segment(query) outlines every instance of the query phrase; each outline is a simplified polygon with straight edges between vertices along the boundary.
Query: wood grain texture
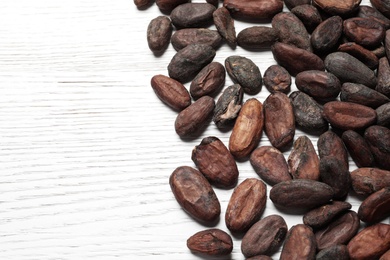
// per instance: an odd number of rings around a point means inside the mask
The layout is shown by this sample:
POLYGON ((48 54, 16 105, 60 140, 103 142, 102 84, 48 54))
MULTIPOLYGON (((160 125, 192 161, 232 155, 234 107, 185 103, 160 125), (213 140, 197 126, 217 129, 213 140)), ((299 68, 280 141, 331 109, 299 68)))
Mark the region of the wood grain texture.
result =
MULTIPOLYGON (((205 136, 216 135, 227 145, 230 133, 222 133, 212 123, 198 139, 183 142, 175 133, 173 126, 176 114, 158 99, 150 86, 150 78, 157 74, 167 75, 166 67, 175 52, 171 45, 162 56, 156 57, 147 49, 146 30, 149 20, 161 14, 155 5, 145 10, 138 10, 131 0, 67 0, 1 0, 0 5, 0 222, 0 259, 195 259, 201 259, 186 248, 186 239, 194 233, 207 228, 195 222, 180 209, 170 190, 168 179, 173 169, 182 165, 195 166, 190 158, 192 149, 205 136)), ((234 52, 225 44, 218 51, 215 60, 222 62, 231 54, 250 57, 259 67, 262 73, 275 62, 270 52, 248 52, 238 47, 234 52)), ((224 221, 224 213, 232 191, 216 189, 222 208, 221 220, 216 226, 227 231, 224 221)), ((238 163, 240 174, 239 181, 257 176, 248 161, 238 163)), ((232 259, 245 259, 240 251, 240 238, 235 237, 232 259)), ((302 222, 302 216, 285 215, 288 226, 302 222)), ((264 215, 279 213, 269 200, 264 215)), ((256 97, 263 101, 270 93, 264 88, 256 97)), ((236 23, 237 32, 254 24, 236 23)), ((360 201, 351 196, 349 200, 356 211, 360 201)), ((270 145, 264 133, 260 145, 270 145)), ((233 84, 228 77, 225 86, 233 84)), ((297 132, 296 138, 304 133, 297 132)))

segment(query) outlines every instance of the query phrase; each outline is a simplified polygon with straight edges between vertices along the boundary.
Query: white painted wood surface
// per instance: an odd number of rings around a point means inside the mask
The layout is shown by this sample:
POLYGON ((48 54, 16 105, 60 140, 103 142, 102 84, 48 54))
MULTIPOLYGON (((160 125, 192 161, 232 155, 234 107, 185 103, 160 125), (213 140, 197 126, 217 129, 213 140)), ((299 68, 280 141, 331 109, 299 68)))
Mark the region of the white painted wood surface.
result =
MULTIPOLYGON (((215 134, 227 145, 230 132, 222 133, 212 124, 198 139, 184 142, 175 134, 173 126, 176 113, 161 103, 150 86, 150 78, 157 74, 167 74, 166 67, 175 52, 171 45, 161 57, 155 57, 147 48, 146 29, 150 20, 161 14, 155 5, 140 12, 130 0, 66 0, 1 0, 0 8, 0 259, 191 259, 200 259, 186 248, 186 239, 196 232, 207 228, 195 222, 182 211, 172 195, 168 182, 169 175, 177 167, 183 165, 195 166, 190 158, 192 149, 204 137, 215 134)), ((230 55, 243 55, 252 59, 263 73, 274 61, 270 52, 248 52, 238 47, 234 52, 226 44, 218 50, 215 60, 222 62, 230 55)), ((226 231, 224 213, 232 191, 216 189, 222 208, 221 219, 217 226, 226 231)), ((238 164, 240 172, 240 182, 246 178, 257 176, 248 162, 238 164)), ((231 259, 244 259, 240 251, 240 238, 235 238, 231 259)), ((290 227, 302 221, 301 216, 284 215, 290 227)), ((279 213, 269 200, 264 215, 279 213)), ((257 96, 262 102, 269 93, 264 87, 257 96)), ((253 24, 236 23, 237 32, 253 24)), ((348 199, 356 210, 360 202, 354 197, 348 199)), ((264 134, 260 145, 270 144, 264 134)), ((233 82, 227 77, 226 87, 233 82)), ((297 131, 296 137, 303 134, 297 131)))

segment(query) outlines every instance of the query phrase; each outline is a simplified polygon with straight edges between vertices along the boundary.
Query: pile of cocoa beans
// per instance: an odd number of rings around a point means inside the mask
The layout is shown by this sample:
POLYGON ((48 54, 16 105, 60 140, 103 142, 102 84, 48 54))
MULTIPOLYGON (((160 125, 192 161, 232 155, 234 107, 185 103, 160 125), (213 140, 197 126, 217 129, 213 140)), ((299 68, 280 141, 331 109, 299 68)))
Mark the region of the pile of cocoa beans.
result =
POLYGON ((232 236, 242 236, 241 251, 246 259, 269 259, 279 251, 281 259, 390 259, 390 225, 384 223, 390 216, 390 0, 371 0, 371 5, 361 5, 361 0, 225 0, 221 3, 217 0, 193 3, 183 0, 134 0, 135 5, 141 10, 156 4, 163 14, 150 21, 147 31, 147 40, 150 50, 159 56, 171 45, 177 51, 167 66, 167 72, 153 76, 150 83, 155 93, 163 103, 178 112, 172 133, 185 140, 196 140, 211 123, 223 132, 230 132, 229 143, 225 144, 216 136, 205 137, 193 148, 191 158, 196 167, 179 166, 170 174, 169 183, 174 197, 185 212, 196 221, 208 227, 188 238, 187 246, 195 255, 228 257, 234 248, 232 236), (233 55, 237 48, 249 50, 253 53, 270 51, 275 61, 263 74, 250 56, 233 55), (221 216, 221 204, 213 188, 232 190, 224 218, 228 231, 213 227, 221 216), (282 215, 263 215, 267 203, 273 203, 281 214, 302 214, 302 223, 289 227, 282 215), (258 177, 248 178, 239 183, 239 168, 236 162, 249 161, 258 177), (228 45, 232 52, 222 64, 213 60, 222 44, 228 45), (362 199, 356 213, 346 199, 350 193, 362 199), (236 33, 235 26, 236 21, 244 21, 253 25, 236 33), (255 97, 261 91, 268 91, 269 95, 264 101, 255 97), (261 135, 266 135, 271 145, 261 145, 261 135), (308 136, 318 136, 317 149, 308 136), (226 73, 234 84, 225 87, 226 73), (358 168, 350 171, 350 157, 358 168), (296 137, 296 129, 308 134, 296 137))

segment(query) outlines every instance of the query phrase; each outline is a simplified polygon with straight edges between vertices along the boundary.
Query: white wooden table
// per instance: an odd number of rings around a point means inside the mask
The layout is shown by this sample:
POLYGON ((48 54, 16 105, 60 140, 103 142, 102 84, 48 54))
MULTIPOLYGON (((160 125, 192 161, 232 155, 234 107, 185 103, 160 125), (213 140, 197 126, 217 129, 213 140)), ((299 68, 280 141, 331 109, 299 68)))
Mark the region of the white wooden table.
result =
MULTIPOLYGON (((172 195, 168 182, 171 172, 180 165, 194 166, 191 157, 192 148, 205 136, 216 135, 227 145, 230 133, 220 132, 212 123, 199 138, 184 143, 176 134, 173 127, 176 113, 160 102, 150 86, 150 78, 157 74, 167 75, 166 67, 175 52, 171 45, 162 56, 156 57, 148 50, 146 39, 146 29, 150 20, 161 14, 155 5, 140 12, 130 0, 33 0, 1 0, 0 8, 0 259, 11 260, 40 259, 200 259, 186 248, 186 239, 194 233, 207 228, 195 222, 182 211, 172 195)), ((263 73, 274 61, 270 52, 249 52, 239 48, 234 51, 224 44, 218 51, 215 60, 222 62, 230 55, 242 55, 252 59, 263 73)), ((216 226, 228 232, 224 222, 224 213, 232 191, 216 189, 222 208, 221 220, 216 226)), ((239 181, 257 176, 248 161, 237 164, 240 171, 239 181)), ((231 259, 245 259, 240 251, 240 238, 234 237, 234 248, 231 259)), ((289 227, 302 221, 302 215, 284 215, 289 227)), ((264 215, 281 214, 269 200, 264 215)), ((264 88, 256 97, 263 101, 270 93, 264 88)), ((360 201, 352 197, 348 199, 356 211, 360 201)), ((253 24, 236 23, 237 32, 253 24)), ((264 134, 260 145, 269 145, 264 134)), ((227 77, 226 86, 232 85, 231 80, 227 77)), ((317 137, 311 137, 315 146, 317 137)), ((296 138, 304 133, 297 131, 296 138)))

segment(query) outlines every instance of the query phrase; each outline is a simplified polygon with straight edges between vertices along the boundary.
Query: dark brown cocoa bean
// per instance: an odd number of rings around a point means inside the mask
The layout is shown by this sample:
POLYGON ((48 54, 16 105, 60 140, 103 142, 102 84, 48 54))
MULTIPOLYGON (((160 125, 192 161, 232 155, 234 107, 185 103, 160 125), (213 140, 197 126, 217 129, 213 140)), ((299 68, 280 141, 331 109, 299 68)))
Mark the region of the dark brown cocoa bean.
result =
POLYGON ((379 92, 365 86, 361 84, 351 83, 343 83, 340 94, 340 101, 351 102, 374 108, 374 109, 386 103, 390 102, 389 98, 379 92))
POLYGON ((208 223, 212 223, 218 219, 220 215, 220 203, 213 189, 205 177, 197 170, 187 166, 181 166, 174 170, 169 179, 169 183, 172 191, 177 201, 182 208, 186 212, 195 219, 201 222, 208 223))
POLYGON ((251 60, 245 57, 239 56, 230 56, 225 59, 225 64, 226 70, 228 74, 231 78, 233 82, 239 84, 243 89, 245 93, 252 95, 257 94, 261 90, 262 84, 262 78, 261 73, 257 65, 251 60))
POLYGON ((348 154, 347 150, 341 138, 334 133, 333 131, 329 130, 328 131, 320 135, 318 140, 317 142, 318 152, 320 159, 329 156, 342 160, 347 168, 349 167, 348 154))
POLYGON ((184 29, 178 30, 173 34, 171 38, 171 42, 173 46, 177 51, 191 44, 205 44, 210 46, 215 49, 219 47, 223 38, 220 35, 216 30, 212 30, 204 28, 186 28, 184 29))
POLYGON ((133 1, 136 6, 138 9, 142 9, 146 8, 152 4, 154 2, 151 0, 135 0, 133 1))
POLYGON ((275 15, 272 20, 272 26, 278 33, 280 42, 294 46, 308 51, 312 51, 310 41, 310 37, 304 25, 300 19, 292 13, 288 12, 282 12, 275 15))
POLYGON ((329 202, 333 197, 334 192, 332 188, 328 185, 324 183, 312 180, 302 179, 293 180, 281 182, 273 186, 270 192, 270 198, 274 204, 278 207, 282 209, 303 210, 308 210, 319 206, 329 202))
POLYGON ((278 33, 275 29, 271 27, 261 26, 254 26, 252 27, 246 28, 239 32, 237 36, 237 44, 243 48, 251 50, 266 49, 270 49, 273 44, 278 40, 278 33))
POLYGON ((325 104, 323 108, 323 115, 326 120, 333 126, 340 129, 347 130, 353 130, 364 129, 376 123, 376 114, 375 110, 369 107, 354 103, 338 101, 333 101, 325 104))
POLYGON ((271 48, 274 58, 278 63, 280 65, 284 67, 292 76, 296 76, 300 72, 308 70, 325 70, 324 62, 316 55, 308 51, 298 48, 294 46, 278 42, 276 42, 271 48))
POLYGON ((211 62, 214 58, 216 54, 215 50, 211 46, 204 44, 190 44, 176 53, 171 60, 168 66, 168 73, 170 77, 175 79, 181 82, 187 82, 193 79, 201 69, 211 62))
POLYGON ((355 235, 359 231, 360 221, 355 211, 349 211, 339 216, 332 221, 328 225, 321 229, 315 232, 315 236, 318 250, 322 250, 329 247, 334 246, 338 244, 347 244, 355 235))
POLYGON ((320 161, 312 143, 310 139, 306 136, 300 136, 294 143, 293 148, 288 158, 288 162, 290 174, 292 175, 293 179, 304 179, 319 180, 320 176, 320 171, 319 164, 320 166, 320 161))
POLYGON ((390 259, 390 248, 388 251, 381 256, 379 260, 386 260, 390 259))
POLYGON ((334 16, 325 20, 318 25, 314 30, 311 35, 311 44, 315 52, 322 54, 328 53, 335 49, 338 43, 343 31, 343 19, 339 16, 334 16))
POLYGON ((301 5, 307 4, 311 4, 311 0, 284 0, 284 2, 286 6, 289 10, 291 10, 295 7, 301 5))
POLYGON ((172 33, 173 27, 172 29, 171 20, 166 16, 158 16, 150 21, 150 22, 147 29, 147 40, 149 48, 153 52, 158 54, 162 52, 168 47, 172 33))
POLYGON ((244 103, 241 109, 237 118, 230 137, 229 142, 229 149, 233 156, 239 159, 242 159, 249 156, 250 154, 256 147, 260 141, 262 132, 264 124, 264 117, 263 106, 261 102, 254 98, 251 98, 244 103))
POLYGON ((270 65, 272 66, 268 67, 264 74, 263 79, 264 84, 268 90, 269 92, 273 93, 277 91, 282 92, 286 94, 290 92, 291 80, 291 76, 286 69, 278 65, 270 65))
POLYGON ((350 203, 342 201, 337 201, 333 200, 333 201, 327 204, 323 205, 308 212, 303 216, 303 223, 315 229, 321 228, 330 222, 337 216, 341 213, 351 209, 352 205, 350 203))
POLYGON ((200 131, 206 127, 206 124, 211 117, 215 106, 214 99, 208 96, 204 96, 179 113, 175 121, 175 130, 178 135, 183 138, 189 138, 194 137, 200 134, 200 131))
POLYGON ((312 33, 317 26, 322 22, 322 18, 318 10, 313 6, 309 4, 305 4, 303 5, 299 5, 290 10, 294 14, 300 19, 309 33, 312 33))
POLYGON ((303 92, 299 91, 294 91, 289 97, 292 103, 294 110, 295 122, 297 126, 301 128, 301 130, 311 133, 320 134, 328 130, 328 123, 322 116, 322 107, 311 97, 303 92))
POLYGON ((235 30, 234 21, 231 16, 229 11, 224 7, 220 7, 214 11, 213 16, 214 25, 215 25, 219 33, 233 49, 236 47, 237 43, 236 31, 235 30))
POLYGON ((151 85, 155 93, 160 100, 167 105, 175 110, 180 111, 188 107, 191 103, 191 98, 187 90, 184 85, 177 81, 173 79, 163 75, 154 75, 151 80, 151 85))
POLYGON ((316 258, 316 260, 336 260, 334 259, 341 260, 350 260, 348 250, 346 245, 336 245, 328 248, 326 248, 317 253, 316 258))
POLYGON ((190 2, 188 1, 190 0, 156 0, 156 4, 161 11, 165 13, 170 13, 173 9, 179 5, 190 2))
POLYGON ((367 128, 364 134, 364 137, 367 142, 374 157, 376 164, 378 167, 386 170, 390 170, 390 129, 382 126, 375 125, 367 128))
POLYGON ((209 26, 213 21, 213 13, 216 9, 215 6, 208 3, 186 3, 179 5, 173 9, 170 15, 171 20, 173 25, 177 28, 200 28, 209 26))
POLYGON ((294 138, 295 132, 295 120, 294 116, 293 107, 290 100, 286 94, 280 92, 276 92, 269 95, 264 102, 264 121, 265 131, 272 145, 278 149, 284 148, 292 142, 294 138))
POLYGON ((313 232, 311 228, 303 224, 297 224, 299 225, 292 226, 288 232, 286 236, 285 242, 280 256, 280 260, 287 260, 296 259, 309 260, 315 258, 316 250, 316 243, 313 232))
POLYGON ((190 92, 192 97, 196 100, 203 96, 208 95, 215 95, 218 91, 222 89, 225 83, 225 78, 226 74, 224 66, 218 62, 212 62, 204 67, 197 75, 193 80, 190 85, 190 92))
POLYGON ((348 170, 343 161, 337 158, 333 157, 324 157, 320 159, 319 168, 321 179, 321 181, 327 184, 334 189, 334 199, 344 199, 348 193, 351 182, 350 174, 348 170))
POLYGON ((197 253, 205 255, 214 256, 224 256, 228 255, 232 252, 233 248, 233 242, 231 236, 224 231, 216 228, 212 228, 214 229, 209 229, 197 232, 193 235, 187 240, 187 246, 193 253, 197 253))
POLYGON ((356 11, 360 4, 361 0, 349 0, 345 1, 331 0, 313 0, 313 5, 317 6, 325 12, 331 15, 338 15, 343 16, 348 15, 356 11))
POLYGON ((376 9, 370 6, 365 5, 361 5, 358 10, 357 15, 356 13, 357 17, 374 19, 375 20, 378 22, 379 22, 387 29, 389 29, 390 27, 390 19, 389 19, 376 9))
POLYGON ((390 224, 378 223, 371 226, 366 227, 355 236, 348 244, 348 249, 351 259, 358 259, 367 260, 376 259, 385 253, 390 249, 390 224))
POLYGON ((288 169, 288 165, 284 156, 279 150, 271 146, 263 146, 254 150, 251 154, 250 158, 250 162, 253 167, 255 171, 263 180, 271 185, 274 185, 280 182, 290 180, 292 179, 289 173, 288 169))
POLYGON ((344 132, 343 131, 342 137, 341 137, 351 157, 358 167, 370 167, 374 165, 374 158, 367 143, 363 137, 358 133, 352 130, 348 130, 344 132))
POLYGON ((375 47, 380 45, 383 40, 385 36, 385 30, 384 26, 380 23, 373 19, 367 18, 354 17, 347 19, 343 22, 343 31, 345 35, 349 40, 365 47, 375 47))
POLYGON ((246 260, 272 260, 272 258, 266 255, 257 255, 259 256, 249 257, 251 258, 246 258, 246 260))
POLYGON ((243 90, 239 84, 235 84, 225 89, 221 96, 219 98, 216 104, 213 117, 214 122, 218 128, 225 128, 233 126, 236 119, 238 115, 242 105, 243 94, 243 90))
POLYGON ((375 90, 385 95, 390 98, 390 66, 387 57, 383 57, 379 59, 379 63, 377 72, 378 80, 375 90))
POLYGON ((381 106, 376 109, 377 117, 377 124, 382 126, 389 127, 390 127, 390 102, 381 106))
POLYGON ((341 52, 335 52, 328 55, 325 59, 325 66, 328 71, 336 76, 342 83, 347 82, 358 83, 374 89, 377 83, 377 79, 374 72, 365 65, 360 61, 354 57, 347 53, 341 52))
POLYGON ((279 0, 248 0, 244 1, 236 0, 224 0, 223 5, 225 7, 231 12, 232 16, 239 19, 250 20, 255 20, 259 21, 271 19, 274 15, 282 11, 283 7, 283 1, 279 0))
POLYGON ((352 187, 355 192, 360 195, 367 196, 373 193, 378 191, 383 188, 390 186, 390 171, 383 170, 376 168, 372 168, 368 167, 366 168, 358 168, 351 172, 352 187))
POLYGON ((235 188, 233 194, 232 194, 228 204, 225 216, 225 221, 227 228, 233 232, 244 232, 248 230, 254 223, 258 221, 265 208, 267 197, 266 191, 267 187, 262 181, 254 178, 247 178, 235 188))
POLYGON ((374 70, 378 67, 379 61, 378 57, 371 51, 353 42, 348 42, 343 44, 338 47, 338 51, 343 52, 345 52, 351 55, 359 60, 372 70, 374 70))
POLYGON ((285 237, 288 230, 287 225, 285 221, 281 216, 277 215, 270 215, 255 223, 251 228, 247 231, 242 240, 241 247, 242 254, 246 257, 252 257, 258 255, 268 255, 272 254, 276 252, 283 242, 285 237))
POLYGON ((239 173, 236 163, 233 157, 227 148, 219 138, 215 137, 207 137, 202 139, 201 143, 193 149, 191 158, 200 171, 208 180, 211 184, 217 187, 226 188, 231 188, 235 186, 237 182, 239 173))
POLYGON ((386 0, 370 0, 371 3, 374 8, 375 8, 384 15, 388 18, 390 18, 390 1, 386 0))
POLYGON ((385 56, 386 56, 386 51, 384 46, 382 45, 379 46, 373 49, 370 49, 372 53, 374 53, 378 58, 379 59, 385 56))
POLYGON ((361 221, 371 223, 378 222, 390 216, 390 187, 386 187, 372 194, 363 201, 360 206, 358 210, 358 215, 361 221))
POLYGON ((336 98, 340 92, 341 88, 341 84, 337 77, 331 73, 322 71, 312 70, 308 70, 302 72, 297 75, 295 82, 298 89, 307 94, 315 99, 322 100, 331 100, 336 98))

